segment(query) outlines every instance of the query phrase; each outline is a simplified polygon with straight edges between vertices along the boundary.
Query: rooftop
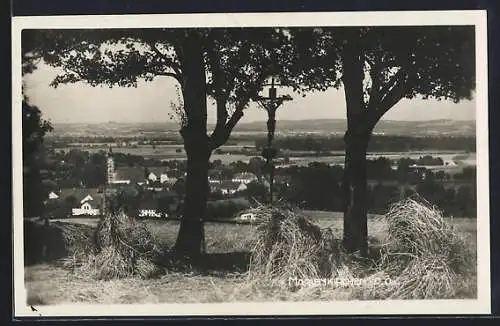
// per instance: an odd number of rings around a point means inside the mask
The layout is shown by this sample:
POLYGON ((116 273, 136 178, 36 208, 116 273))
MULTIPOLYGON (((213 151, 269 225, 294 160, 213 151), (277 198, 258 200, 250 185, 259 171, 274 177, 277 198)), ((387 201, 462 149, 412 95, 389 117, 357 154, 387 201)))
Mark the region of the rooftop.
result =
POLYGON ((146 177, 145 176, 145 170, 141 168, 133 167, 121 167, 116 169, 115 168, 116 176, 116 180, 130 180, 131 183, 134 184, 145 181, 146 177))
POLYGON ((241 172, 243 173, 238 173, 233 176, 233 179, 257 179, 257 176, 255 174, 248 172, 241 172))
POLYGON ((212 185, 212 189, 215 190, 223 190, 221 189, 235 190, 240 186, 241 182, 226 181, 222 181, 220 184, 216 184, 212 185))
POLYGON ((91 196, 93 200, 91 201, 95 202, 100 203, 103 197, 103 192, 96 188, 63 188, 58 195, 59 195, 59 199, 57 200, 66 200, 66 199, 71 197, 75 197, 78 202, 79 202, 89 195, 91 196))

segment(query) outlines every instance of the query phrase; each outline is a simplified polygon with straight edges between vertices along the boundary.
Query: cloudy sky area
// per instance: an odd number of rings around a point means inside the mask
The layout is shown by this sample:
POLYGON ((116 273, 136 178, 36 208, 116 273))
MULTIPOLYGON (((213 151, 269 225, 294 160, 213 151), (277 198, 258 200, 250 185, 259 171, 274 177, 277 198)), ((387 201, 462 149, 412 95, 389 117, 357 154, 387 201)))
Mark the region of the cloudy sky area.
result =
MULTIPOLYGON (((29 97, 31 103, 38 106, 42 112, 44 118, 50 120, 54 123, 96 123, 112 121, 119 122, 165 122, 170 121, 169 113, 171 109, 170 103, 177 98, 174 79, 167 77, 160 77, 151 82, 141 82, 137 88, 124 88, 92 87, 83 83, 60 85, 57 89, 48 85, 57 74, 57 70, 45 65, 40 65, 39 69, 25 77, 26 93, 29 97)), ((310 93, 304 98, 299 95, 291 94, 294 100, 286 103, 278 110, 277 118, 284 120, 325 119, 345 119, 346 113, 344 94, 342 90, 336 90, 332 89, 325 92, 310 93)), ((414 99, 412 100, 402 100, 382 118, 388 120, 405 120, 410 121, 440 119, 475 120, 475 100, 469 101, 463 101, 457 104, 450 101, 443 101, 414 99)), ((267 117, 265 111, 259 108, 257 104, 252 103, 246 111, 241 122, 264 121, 267 117)), ((215 122, 215 106, 209 105, 209 123, 215 122)))

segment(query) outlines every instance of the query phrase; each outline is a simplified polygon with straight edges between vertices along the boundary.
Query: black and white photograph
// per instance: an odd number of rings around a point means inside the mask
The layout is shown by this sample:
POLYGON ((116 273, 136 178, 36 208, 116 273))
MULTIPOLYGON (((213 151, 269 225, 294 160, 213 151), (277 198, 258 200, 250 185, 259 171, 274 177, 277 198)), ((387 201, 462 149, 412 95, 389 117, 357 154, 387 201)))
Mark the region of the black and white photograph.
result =
POLYGON ((486 11, 217 14, 183 14, 13 17, 13 209, 15 316, 252 315, 490 313, 488 113, 486 29, 486 11))

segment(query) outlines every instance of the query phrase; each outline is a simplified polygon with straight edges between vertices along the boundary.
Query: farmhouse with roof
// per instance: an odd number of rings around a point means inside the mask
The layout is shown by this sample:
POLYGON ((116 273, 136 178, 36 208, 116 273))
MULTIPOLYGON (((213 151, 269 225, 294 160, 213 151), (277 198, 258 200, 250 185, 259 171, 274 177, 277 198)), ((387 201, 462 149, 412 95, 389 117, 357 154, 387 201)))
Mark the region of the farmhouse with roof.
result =
POLYGON ((219 192, 223 195, 232 195, 238 192, 246 190, 247 188, 246 184, 243 182, 225 181, 221 182, 222 183, 212 185, 212 188, 214 192, 221 191, 219 192))
POLYGON ((148 167, 147 169, 146 167, 147 175, 147 180, 151 182, 158 182, 162 184, 163 184, 170 180, 176 178, 170 178, 168 174, 168 171, 166 167, 148 167))
POLYGON ((138 208, 137 217, 142 218, 167 218, 170 213, 177 213, 179 206, 180 202, 180 198, 177 192, 173 191, 164 191, 153 193, 149 193, 145 194, 138 208))
POLYGON ((48 195, 48 199, 51 200, 60 198, 58 197, 60 196, 53 191, 51 191, 48 195))
MULTIPOLYGON (((122 180, 120 181, 127 184, 136 185, 144 185, 146 181, 146 179, 142 170, 134 167, 119 167, 121 168, 117 168, 115 174, 116 174, 116 178, 122 180)), ((116 182, 112 183, 116 185, 116 182)))
POLYGON ((209 176, 208 179, 210 185, 219 184, 223 183, 222 182, 222 180, 218 178, 209 176))
MULTIPOLYGON (((143 169, 135 167, 121 167, 114 170, 114 180, 109 184, 116 184, 123 183, 143 186, 147 184, 152 189, 158 189, 162 187, 166 186, 170 188, 174 185, 177 180, 178 179, 169 177, 166 168, 162 167, 147 167, 143 169)), ((110 170, 108 166, 108 171, 110 170)))
POLYGON ((56 198, 49 198, 49 206, 56 206, 69 208, 70 211, 58 210, 58 215, 63 213, 75 216, 95 216, 100 215, 102 206, 103 194, 98 188, 74 188, 72 189, 62 189, 56 198))
POLYGON ((232 181, 234 182, 247 184, 258 180, 257 176, 255 174, 248 172, 241 172, 243 173, 238 173, 233 176, 232 181))

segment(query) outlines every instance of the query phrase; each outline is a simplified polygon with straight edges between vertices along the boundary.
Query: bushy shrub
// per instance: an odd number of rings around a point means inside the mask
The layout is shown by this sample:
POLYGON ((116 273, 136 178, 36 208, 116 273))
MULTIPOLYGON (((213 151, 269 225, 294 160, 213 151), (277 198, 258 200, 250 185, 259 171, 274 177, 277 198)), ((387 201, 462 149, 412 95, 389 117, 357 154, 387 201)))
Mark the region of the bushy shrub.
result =
POLYGON ((214 201, 208 203, 206 213, 206 219, 228 219, 232 218, 239 212, 246 209, 250 208, 250 204, 247 199, 239 198, 230 199, 214 201))

